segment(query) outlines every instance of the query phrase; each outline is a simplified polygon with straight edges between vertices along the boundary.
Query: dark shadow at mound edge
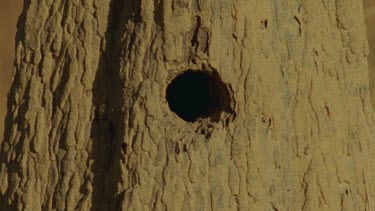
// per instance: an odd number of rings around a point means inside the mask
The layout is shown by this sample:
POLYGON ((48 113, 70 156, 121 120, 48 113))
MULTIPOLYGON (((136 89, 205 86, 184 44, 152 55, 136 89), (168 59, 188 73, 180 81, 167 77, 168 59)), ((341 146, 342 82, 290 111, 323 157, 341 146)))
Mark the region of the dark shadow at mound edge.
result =
MULTIPOLYGON (((7 171, 8 175, 8 179, 7 184, 9 185, 13 184, 12 180, 12 174, 19 174, 19 164, 16 162, 19 157, 15 157, 8 159, 3 155, 10 153, 7 148, 11 139, 14 128, 14 124, 17 124, 17 131, 25 130, 28 129, 24 121, 25 117, 28 107, 28 100, 26 96, 24 96, 24 103, 20 104, 19 107, 18 114, 15 114, 12 110, 13 105, 16 105, 16 95, 17 91, 21 88, 21 83, 19 83, 21 77, 21 73, 14 61, 14 66, 15 70, 11 87, 7 95, 7 111, 6 116, 4 122, 4 133, 0 135, 1 142, 0 149, 0 183, 3 175, 1 171, 7 171)), ((30 1, 24 1, 22 12, 18 19, 17 26, 16 39, 16 43, 15 47, 21 42, 23 42, 25 28, 26 18, 26 13, 30 5, 30 1)), ((20 196, 15 196, 15 200, 6 200, 11 197, 12 191, 9 187, 4 194, 0 192, 0 210, 17 210, 17 206, 16 202, 20 200, 20 196), (14 202, 10 205, 9 202, 14 202)), ((17 155, 21 155, 22 147, 23 143, 21 141, 15 144, 15 150, 17 155)), ((30 93, 27 91, 31 88, 29 83, 26 87, 25 93, 30 93)), ((20 140, 24 140, 23 136, 26 134, 22 133, 20 140)))

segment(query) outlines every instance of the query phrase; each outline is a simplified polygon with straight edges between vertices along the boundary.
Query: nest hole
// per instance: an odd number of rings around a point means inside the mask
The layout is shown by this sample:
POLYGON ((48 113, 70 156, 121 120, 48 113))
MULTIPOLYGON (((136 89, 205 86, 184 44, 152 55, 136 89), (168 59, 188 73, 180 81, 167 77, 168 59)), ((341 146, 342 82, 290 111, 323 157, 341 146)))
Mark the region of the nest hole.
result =
POLYGON ((180 118, 187 122, 195 122, 201 118, 209 118, 211 121, 216 122, 220 121, 221 112, 230 109, 230 98, 227 86, 220 78, 217 72, 213 71, 193 70, 187 70, 173 79, 166 89, 166 99, 172 112, 176 113, 180 118))

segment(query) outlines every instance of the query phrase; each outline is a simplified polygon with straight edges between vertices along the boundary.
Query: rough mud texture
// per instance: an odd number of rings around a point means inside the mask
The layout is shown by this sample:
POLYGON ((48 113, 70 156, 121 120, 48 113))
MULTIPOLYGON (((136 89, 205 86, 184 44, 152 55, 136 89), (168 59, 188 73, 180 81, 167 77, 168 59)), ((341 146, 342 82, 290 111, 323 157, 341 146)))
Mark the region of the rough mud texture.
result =
POLYGON ((32 1, 26 1, 17 38, 16 71, 10 95, 5 137, 0 149, 0 209, 19 210, 292 210, 375 210, 375 157, 374 114, 370 101, 367 66, 368 47, 361 0, 316 1, 212 0, 108 1, 98 0, 76 1, 32 1), (216 72, 227 87, 231 100, 216 122, 210 117, 187 123, 170 110, 165 95, 166 88, 173 78, 188 69, 216 72))

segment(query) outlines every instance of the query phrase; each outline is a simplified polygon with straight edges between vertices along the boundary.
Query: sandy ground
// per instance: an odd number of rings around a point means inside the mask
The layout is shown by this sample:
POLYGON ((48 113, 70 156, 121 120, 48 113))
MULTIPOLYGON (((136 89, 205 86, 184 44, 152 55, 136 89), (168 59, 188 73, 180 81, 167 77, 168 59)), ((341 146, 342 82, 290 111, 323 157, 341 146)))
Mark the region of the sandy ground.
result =
MULTIPOLYGON (((11 80, 11 73, 13 69, 12 67, 14 56, 14 40, 16 29, 16 24, 17 20, 22 8, 23 1, 19 0, 0 0, 0 70, 0 134, 2 134, 4 125, 4 119, 6 111, 6 94, 10 86, 11 80)), ((365 5, 364 6, 366 18, 367 28, 370 46, 369 67, 370 73, 371 87, 373 100, 373 104, 375 107, 375 0, 363 0, 365 5)), ((0 139, 2 139, 2 135, 0 135, 0 139)))

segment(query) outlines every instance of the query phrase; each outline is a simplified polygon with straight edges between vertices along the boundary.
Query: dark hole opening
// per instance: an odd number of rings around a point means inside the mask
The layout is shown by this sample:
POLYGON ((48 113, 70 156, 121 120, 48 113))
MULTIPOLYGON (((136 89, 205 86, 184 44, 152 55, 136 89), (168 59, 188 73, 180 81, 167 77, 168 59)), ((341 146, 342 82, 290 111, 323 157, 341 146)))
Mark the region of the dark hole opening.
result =
POLYGON ((167 88, 166 96, 170 109, 178 115, 179 117, 188 122, 195 122, 197 119, 211 117, 218 121, 220 117, 220 112, 224 110, 229 104, 229 95, 225 85, 220 79, 216 72, 188 70, 174 78, 167 88))
POLYGON ((268 20, 266 19, 264 20, 262 20, 261 23, 263 24, 264 28, 268 28, 268 20))

